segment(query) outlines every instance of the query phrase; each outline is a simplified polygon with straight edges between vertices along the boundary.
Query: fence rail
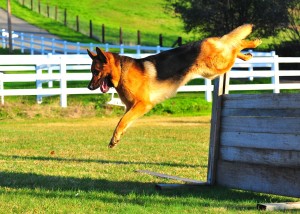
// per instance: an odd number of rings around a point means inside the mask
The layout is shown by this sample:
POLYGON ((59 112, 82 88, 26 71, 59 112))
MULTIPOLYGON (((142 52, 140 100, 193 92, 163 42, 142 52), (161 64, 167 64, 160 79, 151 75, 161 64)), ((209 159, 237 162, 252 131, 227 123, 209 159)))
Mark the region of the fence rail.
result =
MULTIPOLYGON (((61 104, 62 108, 67 106, 67 95, 72 94, 101 94, 100 90, 90 91, 85 87, 77 88, 67 87, 69 82, 74 81, 89 81, 91 77, 90 70, 91 60, 87 55, 3 55, 0 59, 0 91, 1 103, 4 104, 4 97, 8 96, 37 95, 37 102, 42 102, 42 96, 60 95, 61 104), (7 88, 6 83, 27 82, 35 83, 35 87, 28 89, 17 89, 7 88), (54 87, 53 82, 59 83, 59 86, 54 87)), ((279 70, 279 63, 300 63, 300 57, 279 57, 273 53, 255 53, 256 56, 249 62, 237 60, 230 74, 231 78, 252 78, 269 77, 271 80, 269 84, 232 84, 228 87, 230 91, 257 90, 271 90, 275 93, 279 93, 283 89, 300 89, 300 83, 282 83, 279 77, 300 76, 300 70, 279 70)), ((178 92, 204 91, 206 96, 206 101, 211 101, 213 88, 212 84, 210 80, 205 80, 204 85, 188 85, 180 87, 178 92)), ((137 54, 126 54, 135 57, 139 57, 149 55, 137 54)), ((115 93, 115 90, 110 90, 109 93, 115 93)))
MULTIPOLYGON (((146 53, 152 54, 171 49, 170 47, 152 46, 147 46, 137 45, 133 46, 121 44, 122 45, 113 45, 108 43, 104 44, 86 43, 75 42, 71 42, 60 40, 53 38, 47 38, 42 36, 38 36, 31 34, 20 32, 13 32, 13 45, 12 49, 20 49, 22 53, 30 53, 31 55, 38 54, 42 54, 42 55, 51 53, 52 54, 87 54, 86 49, 95 50, 96 46, 106 51, 110 51, 119 52, 120 54, 129 53, 139 54, 146 53)), ((8 48, 8 33, 3 28, 0 36, 2 48, 8 48)))

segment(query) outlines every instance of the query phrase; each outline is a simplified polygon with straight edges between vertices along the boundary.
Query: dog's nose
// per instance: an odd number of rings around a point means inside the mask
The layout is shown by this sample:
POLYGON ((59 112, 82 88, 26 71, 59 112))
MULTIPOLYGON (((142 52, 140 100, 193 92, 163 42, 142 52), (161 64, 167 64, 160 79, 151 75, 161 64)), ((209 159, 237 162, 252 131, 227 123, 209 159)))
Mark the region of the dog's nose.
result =
POLYGON ((88 85, 87 89, 88 88, 90 90, 94 90, 93 86, 92 85, 88 85))

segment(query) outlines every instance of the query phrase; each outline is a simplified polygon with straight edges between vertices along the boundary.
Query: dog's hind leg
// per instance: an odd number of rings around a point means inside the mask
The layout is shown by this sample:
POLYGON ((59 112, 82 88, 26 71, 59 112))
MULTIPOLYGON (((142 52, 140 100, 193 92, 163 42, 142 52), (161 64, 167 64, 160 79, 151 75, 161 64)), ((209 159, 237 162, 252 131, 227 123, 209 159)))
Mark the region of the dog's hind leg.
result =
POLYGON ((109 147, 112 148, 120 141, 121 136, 131 124, 132 122, 142 116, 146 113, 152 109, 152 105, 149 104, 147 105, 141 102, 138 102, 129 109, 121 119, 118 124, 115 130, 112 138, 109 144, 109 147))
MULTIPOLYGON (((242 50, 246 48, 255 48, 263 42, 259 39, 254 39, 256 40, 242 40, 241 44, 240 45, 240 50, 242 50)), ((252 54, 250 53, 242 54, 244 53, 239 52, 237 55, 237 57, 245 61, 246 61, 252 58, 252 54)))

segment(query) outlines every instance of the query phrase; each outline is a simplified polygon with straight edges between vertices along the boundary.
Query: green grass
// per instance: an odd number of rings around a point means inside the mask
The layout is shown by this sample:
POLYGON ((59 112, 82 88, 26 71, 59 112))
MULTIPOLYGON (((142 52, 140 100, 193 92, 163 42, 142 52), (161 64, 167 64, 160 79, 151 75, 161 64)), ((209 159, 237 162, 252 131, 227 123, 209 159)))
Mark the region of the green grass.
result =
POLYGON ((210 122, 210 116, 194 117, 162 117, 153 116, 140 119, 129 128, 118 147, 113 150, 106 148, 118 118, 104 118, 98 117, 74 119, 61 119, 6 120, 1 121, 0 138, 0 160, 1 164, 0 181, 0 211, 7 213, 245 213, 259 213, 256 209, 256 202, 273 202, 296 201, 296 199, 229 189, 220 187, 199 187, 160 191, 155 190, 155 183, 178 183, 178 182, 136 173, 135 170, 145 169, 200 180, 206 181, 208 145, 210 122))

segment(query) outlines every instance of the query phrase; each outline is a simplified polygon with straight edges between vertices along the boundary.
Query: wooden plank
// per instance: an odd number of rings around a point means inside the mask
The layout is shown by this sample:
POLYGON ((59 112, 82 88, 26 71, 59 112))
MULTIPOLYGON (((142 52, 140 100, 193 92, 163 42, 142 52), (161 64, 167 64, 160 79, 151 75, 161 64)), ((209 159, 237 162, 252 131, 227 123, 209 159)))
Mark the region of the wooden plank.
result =
POLYGON ((217 184, 231 188, 247 190, 272 194, 276 194, 286 196, 296 197, 300 197, 300 169, 289 168, 273 167, 261 165, 255 165, 243 163, 230 162, 224 161, 219 161, 217 171, 217 184))
POLYGON ((299 118, 292 118, 286 117, 279 120, 277 119, 279 118, 269 117, 222 117, 222 121, 221 128, 222 131, 241 132, 256 133, 273 133, 294 134, 298 134, 300 129, 300 125, 299 118))
POLYGON ((206 186, 209 184, 206 182, 202 182, 204 183, 190 184, 156 184, 155 188, 159 190, 174 189, 176 189, 181 188, 179 189, 188 188, 195 188, 201 186, 206 186))
POLYGON ((279 94, 236 94, 224 95, 223 100, 223 107, 226 108, 251 108, 272 109, 299 108, 300 104, 300 94, 286 94, 283 93, 279 94))
POLYGON ((258 117, 258 116, 263 117, 299 117, 300 119, 300 108, 296 109, 271 109, 251 108, 224 108, 226 109, 222 109, 222 116, 243 116, 243 117, 247 116, 258 117))
POLYGON ((300 209, 300 202, 287 202, 283 203, 261 203, 257 204, 257 209, 262 210, 268 211, 285 210, 293 210, 300 209))
POLYGON ((200 184, 207 183, 202 181, 190 179, 186 178, 178 177, 179 176, 174 176, 166 174, 159 173, 147 170, 138 170, 135 172, 143 173, 158 177, 169 179, 177 180, 182 181, 187 183, 200 184))
POLYGON ((222 132, 220 137, 221 141, 221 146, 231 146, 251 148, 266 149, 272 149, 300 151, 300 134, 298 133, 291 134, 271 133, 256 133, 236 132, 222 132))
POLYGON ((224 75, 223 75, 219 77, 219 78, 215 80, 213 97, 212 114, 211 120, 210 139, 209 150, 208 165, 207 182, 211 185, 215 184, 216 174, 216 167, 218 156, 219 146, 220 138, 219 140, 220 135, 221 113, 222 100, 222 96, 224 92, 224 85, 226 82, 224 79, 224 75))
POLYGON ((220 159, 225 161, 229 161, 242 162, 252 164, 261 164, 271 166, 299 168, 300 171, 300 151, 293 151, 269 149, 268 150, 264 149, 249 148, 235 147, 221 146, 220 151, 220 159))

